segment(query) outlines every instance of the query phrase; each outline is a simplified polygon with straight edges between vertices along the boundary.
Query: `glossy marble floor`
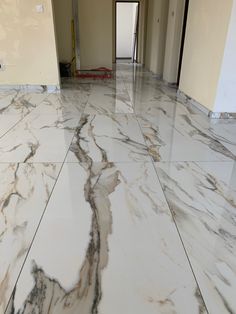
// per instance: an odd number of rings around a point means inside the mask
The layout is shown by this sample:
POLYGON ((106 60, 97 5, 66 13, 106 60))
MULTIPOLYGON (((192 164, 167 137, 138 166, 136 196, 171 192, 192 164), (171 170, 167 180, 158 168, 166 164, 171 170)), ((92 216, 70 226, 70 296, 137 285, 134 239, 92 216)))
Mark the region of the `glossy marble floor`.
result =
POLYGON ((40 90, 31 94, 20 91, 0 92, 0 314, 172 314, 176 313, 185 314, 209 313, 214 314, 236 313, 236 120, 210 120, 196 109, 184 105, 177 99, 175 90, 166 86, 142 68, 126 64, 118 64, 114 79, 105 82, 64 79, 61 94, 47 94, 40 90))

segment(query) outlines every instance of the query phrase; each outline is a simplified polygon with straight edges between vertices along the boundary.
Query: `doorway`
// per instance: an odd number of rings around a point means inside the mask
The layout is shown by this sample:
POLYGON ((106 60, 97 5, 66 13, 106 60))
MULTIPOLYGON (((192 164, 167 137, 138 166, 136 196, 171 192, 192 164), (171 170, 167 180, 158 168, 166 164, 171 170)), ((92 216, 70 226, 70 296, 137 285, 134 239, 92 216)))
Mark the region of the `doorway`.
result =
POLYGON ((139 1, 129 1, 131 2, 123 1, 116 1, 115 11, 116 21, 115 25, 116 27, 116 62, 125 62, 129 63, 130 62, 134 63, 137 62, 138 56, 138 44, 139 22, 139 1))
POLYGON ((178 69, 177 84, 177 86, 179 86, 180 80, 181 71, 182 65, 183 55, 185 39, 186 31, 187 21, 189 5, 189 0, 185 0, 185 4, 184 13, 183 22, 182 35, 181 42, 180 53, 178 69))

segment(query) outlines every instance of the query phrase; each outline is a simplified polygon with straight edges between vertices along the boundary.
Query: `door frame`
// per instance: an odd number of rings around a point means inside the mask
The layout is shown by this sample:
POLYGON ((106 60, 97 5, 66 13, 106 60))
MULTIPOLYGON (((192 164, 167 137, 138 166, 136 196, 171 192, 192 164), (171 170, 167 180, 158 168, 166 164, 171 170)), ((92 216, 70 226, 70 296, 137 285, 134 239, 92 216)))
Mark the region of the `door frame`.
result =
MULTIPOLYGON (((140 18, 140 1, 135 0, 133 1, 122 1, 116 0, 115 3, 115 62, 116 64, 117 56, 117 4, 120 3, 137 3, 138 5, 138 15, 137 28, 136 39, 137 37, 136 44, 136 55, 134 61, 135 62, 137 63, 138 59, 139 47, 139 36, 140 18)), ((127 59, 128 58, 123 58, 123 59, 127 59)), ((118 58, 120 59, 122 60, 122 58, 118 58)))
POLYGON ((187 21, 188 17, 189 5, 189 0, 185 0, 184 16, 183 20, 182 33, 181 43, 180 52, 178 68, 177 82, 177 86, 179 86, 181 73, 183 57, 184 48, 186 33, 187 21))

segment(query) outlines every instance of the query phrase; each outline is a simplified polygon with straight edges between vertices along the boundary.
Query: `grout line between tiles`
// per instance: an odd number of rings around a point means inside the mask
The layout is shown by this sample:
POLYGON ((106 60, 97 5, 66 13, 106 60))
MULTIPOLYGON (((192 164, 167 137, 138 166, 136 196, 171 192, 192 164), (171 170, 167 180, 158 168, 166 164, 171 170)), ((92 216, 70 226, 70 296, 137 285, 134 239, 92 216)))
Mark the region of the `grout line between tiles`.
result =
POLYGON ((41 216, 34 234, 29 247, 26 255, 23 262, 16 280, 15 283, 14 287, 8 300, 7 305, 4 311, 5 314, 7 310, 17 285, 19 279, 21 275, 23 269, 30 253, 35 239, 37 235, 44 217, 50 201, 59 179, 63 168, 66 163, 65 162, 68 153, 73 140, 75 136, 75 131, 71 141, 66 154, 64 160, 61 164, 61 168, 60 169, 57 177, 54 184, 50 195, 46 204, 43 212, 41 216))
POLYGON ((186 248, 180 232, 174 217, 174 214, 168 201, 166 196, 162 185, 158 174, 155 165, 153 161, 152 164, 154 171, 157 177, 157 179, 163 192, 165 199, 167 204, 176 229, 178 234, 187 259, 192 273, 199 291, 201 297, 206 310, 208 314, 210 313, 208 310, 205 300, 201 291, 200 286, 198 282, 197 278, 194 271, 186 248))
MULTIPOLYGON (((90 93, 81 112, 81 118, 79 119, 77 127, 75 128, 74 132, 63 161, 61 162, 44 162, 27 162, 27 164, 61 164, 61 167, 59 171, 51 192, 42 214, 40 218, 35 232, 20 270, 15 283, 14 288, 10 296, 5 312, 6 312, 8 306, 23 270, 26 262, 28 258, 34 244, 35 238, 37 237, 41 224, 42 223, 50 201, 56 187, 62 171, 65 165, 70 164, 76 164, 80 163, 79 161, 71 162, 66 162, 70 149, 71 145, 76 135, 76 130, 78 126, 83 115, 85 114, 86 108, 88 105, 91 94, 92 86, 90 92, 90 93)), ((135 113, 114 113, 115 115, 120 114, 130 115, 134 116, 138 124, 145 145, 147 150, 147 155, 151 161, 110 161, 111 163, 114 162, 115 164, 128 163, 126 164, 133 163, 131 164, 140 163, 145 163, 150 164, 151 162, 155 172, 159 183, 162 190, 170 212, 177 231, 181 242, 191 270, 205 307, 206 311, 209 313, 204 299, 192 266, 178 227, 176 222, 174 218, 173 212, 170 206, 166 196, 158 174, 155 165, 153 158, 148 151, 148 145, 143 133, 141 125, 137 117, 137 113, 133 107, 135 113)), ((227 160, 219 161, 221 160, 209 161, 192 161, 188 160, 184 161, 177 161, 161 161, 156 163, 167 163, 188 162, 211 163, 218 162, 231 163, 236 161, 227 160)), ((0 139, 4 136, 9 132, 27 116, 33 112, 37 108, 38 108, 47 97, 39 103, 37 107, 34 108, 21 119, 12 127, 5 133, 0 137, 0 139)), ((123 83, 126 90, 130 98, 131 99, 126 83, 125 83, 123 74, 121 73, 123 83)), ((0 164, 10 164, 12 163, 23 164, 23 162, 0 162, 0 164)), ((162 93, 171 99, 171 97, 167 95, 164 92, 162 93)), ((134 108, 134 105, 132 99, 131 101, 134 108)), ((98 161, 99 164, 102 161, 98 161)), ((93 115, 98 115, 96 114, 90 114, 93 115)))
POLYGON ((50 200, 55 188, 62 170, 63 166, 64 163, 60 163, 62 164, 57 177, 54 184, 51 192, 49 197, 42 214, 40 218, 36 229, 32 239, 29 246, 28 250, 21 267, 16 280, 15 283, 14 287, 7 303, 4 313, 8 310, 8 305, 9 307, 10 302, 15 290, 19 279, 21 275, 23 269, 32 247, 37 234, 42 221, 44 216, 50 200))
MULTIPOLYGON (((152 162, 164 164, 167 163, 171 164, 180 163, 203 163, 201 164, 208 163, 225 163, 223 164, 231 163, 235 163, 235 161, 234 160, 230 161, 202 161, 188 160, 168 161, 162 161, 164 160, 158 161, 147 160, 133 161, 116 161, 112 160, 107 162, 118 164, 126 164, 135 163, 139 164, 144 163, 154 163, 152 162)), ((79 161, 55 161, 48 161, 26 162, 20 161, 22 162, 17 161, 1 162, 0 160, 0 165, 9 164, 26 164, 30 165, 45 164, 59 164, 66 163, 64 164, 75 163, 79 163, 79 161)), ((103 162, 101 161, 92 161, 96 164, 97 163, 103 162)), ((74 135, 73 138, 74 140, 74 135)))
POLYGON ((23 120, 34 111, 37 107, 41 105, 44 100, 45 102, 45 99, 49 96, 46 96, 42 101, 38 103, 38 105, 25 115, 19 120, 9 129, 2 135, 0 136, 0 140, 1 139, 8 133, 23 120))

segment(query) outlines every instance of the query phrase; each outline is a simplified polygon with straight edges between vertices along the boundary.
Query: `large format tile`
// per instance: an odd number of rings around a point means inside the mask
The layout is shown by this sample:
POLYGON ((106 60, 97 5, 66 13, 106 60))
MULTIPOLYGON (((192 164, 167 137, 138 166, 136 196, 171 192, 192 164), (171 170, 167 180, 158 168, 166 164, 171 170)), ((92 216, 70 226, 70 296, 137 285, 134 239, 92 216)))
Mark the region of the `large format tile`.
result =
POLYGON ((27 93, 22 91, 13 90, 9 91, 0 91, 0 138, 25 117, 28 114, 33 110, 47 97, 47 93, 27 93))
POLYGON ((204 119, 202 118, 200 122, 198 118, 198 120, 203 129, 205 129, 214 137, 220 142, 235 155, 236 155, 236 140, 235 136, 236 132, 236 120, 234 119, 211 119, 211 120, 206 118, 204 119))
POLYGON ((121 164, 103 163, 93 163, 84 153, 84 163, 65 164, 31 250, 18 281, 7 312, 12 314, 47 313, 55 314, 94 313, 110 314, 131 313, 141 314, 172 313, 206 313, 205 308, 182 246, 176 229, 153 167, 150 163, 121 164))
POLYGON ((120 83, 116 83, 118 84, 94 85, 91 91, 91 94, 88 100, 88 102, 84 112, 88 114, 100 114, 123 113, 133 113, 134 111, 132 103, 129 95, 124 85, 120 83))
POLYGON ((17 90, 13 91, 0 91, 0 115, 4 115, 5 114, 9 115, 12 114, 17 115, 22 118, 29 113, 39 105, 48 95, 47 93, 43 92, 26 92, 17 90))
POLYGON ((82 93, 86 93, 90 94, 91 88, 91 84, 86 82, 86 80, 80 80, 73 77, 69 77, 67 78, 62 78, 61 81, 61 90, 64 91, 78 92, 82 93))
POLYGON ((220 139, 206 128, 201 127, 204 120, 199 114, 195 114, 189 111, 189 109, 179 103, 171 105, 160 104, 152 107, 150 110, 152 114, 141 114, 137 116, 150 153, 155 161, 224 161, 235 160, 236 156, 228 149, 220 139))
POLYGON ((32 112, 20 122, 3 137, 0 140, 0 162, 63 162, 71 142, 75 129, 78 124, 79 118, 65 117, 60 114, 56 115, 47 115, 39 113, 35 114, 32 112))
POLYGON ((209 313, 216 314, 236 313, 236 301, 235 297, 236 289, 236 164, 232 162, 211 162, 201 163, 186 162, 184 163, 156 163, 157 171, 169 205, 173 213, 177 225, 202 293, 209 313))
POLYGON ((135 111, 137 115, 150 115, 154 117, 155 115, 157 118, 162 114, 163 114, 165 118, 169 119, 172 121, 174 121, 176 114, 176 102, 172 101, 169 97, 162 93, 158 92, 152 92, 146 90, 146 88, 144 93, 142 92, 139 96, 139 93, 135 93, 135 111))
POLYGON ((0 115, 0 139, 3 136, 12 128, 22 119, 20 116, 16 115, 0 115))
POLYGON ((146 146, 137 121, 133 115, 117 114, 119 115, 83 115, 81 119, 67 157, 67 161, 73 162, 76 161, 83 161, 83 153, 86 152, 90 159, 97 162, 102 161, 122 162, 131 161, 150 161, 146 146))
POLYGON ((48 94, 42 89, 35 93, 15 90, 0 92, 0 163, 1 182, 0 187, 0 209, 0 313, 3 313, 19 274, 19 279, 6 314, 51 314, 98 313, 102 314, 165 313, 206 313, 215 314, 236 313, 235 295, 236 287, 235 229, 236 180, 234 160, 236 154, 235 121, 211 120, 193 107, 180 102, 175 88, 169 87, 139 65, 119 64, 114 67, 113 79, 105 80, 62 78, 62 91, 56 94, 48 94), (61 166, 51 162, 63 162, 69 148, 69 154, 39 228, 37 228, 61 166), (156 169, 172 213, 171 213, 152 165, 150 156, 156 161, 170 161, 170 163, 156 163, 156 169), (27 257, 22 274, 21 269, 27 252, 27 257), (28 249, 37 230, 31 250, 28 249), (20 161, 28 164, 8 164, 20 161), (192 274, 188 260, 192 265, 192 274), (74 141, 70 146, 74 134, 74 141))
POLYGON ((43 212, 47 203, 61 166, 60 164, 0 164, 0 174, 1 178, 0 187, 0 273, 0 313, 4 313, 6 307, 16 282, 18 276, 43 212))
POLYGON ((35 110, 34 113, 38 113, 48 115, 48 114, 53 115, 61 116, 62 117, 71 119, 72 118, 77 118, 79 119, 84 110, 85 107, 88 100, 89 95, 74 91, 67 91, 67 90, 60 93, 58 93, 49 95, 35 110))

